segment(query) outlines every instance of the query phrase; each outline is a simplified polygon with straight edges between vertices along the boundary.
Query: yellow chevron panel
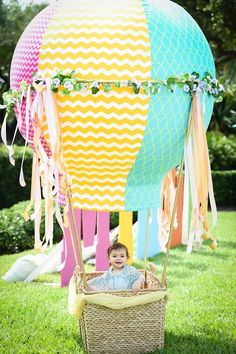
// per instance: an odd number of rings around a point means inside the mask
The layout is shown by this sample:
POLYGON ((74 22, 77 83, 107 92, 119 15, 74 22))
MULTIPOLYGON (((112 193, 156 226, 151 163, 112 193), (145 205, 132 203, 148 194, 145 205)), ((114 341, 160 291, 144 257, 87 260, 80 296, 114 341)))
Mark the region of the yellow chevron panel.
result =
MULTIPOLYGON (((127 177, 134 163, 140 148, 144 134, 147 118, 149 98, 142 93, 136 96, 131 88, 117 88, 108 93, 103 92, 93 95, 89 92, 80 92, 65 96, 59 93, 56 96, 61 136, 61 147, 67 170, 72 180, 72 198, 74 206, 84 209, 105 210, 124 210, 125 189, 127 177)), ((105 0, 90 0, 94 5, 94 13, 89 12, 85 0, 78 0, 74 2, 70 1, 68 8, 61 7, 49 25, 42 42, 39 59, 39 69, 48 76, 58 69, 66 71, 75 70, 77 78, 96 80, 150 80, 151 71, 150 54, 150 45, 146 20, 140 0, 121 0, 116 3, 105 0), (109 8, 109 16, 105 9, 109 8)), ((47 136, 47 124, 44 129, 47 136)))

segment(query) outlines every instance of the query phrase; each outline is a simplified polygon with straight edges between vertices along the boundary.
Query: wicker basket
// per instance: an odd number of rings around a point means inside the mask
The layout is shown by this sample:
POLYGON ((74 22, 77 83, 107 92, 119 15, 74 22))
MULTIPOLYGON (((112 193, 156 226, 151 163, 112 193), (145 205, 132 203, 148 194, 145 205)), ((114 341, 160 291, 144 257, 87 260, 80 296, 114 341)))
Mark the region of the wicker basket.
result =
MULTIPOLYGON (((143 305, 135 306, 119 310, 115 310, 105 307, 92 304, 86 304, 81 318, 79 322, 80 331, 85 349, 90 354, 117 354, 119 353, 134 354, 151 352, 164 347, 164 329, 165 317, 166 299, 162 299, 158 301, 143 305)), ((142 295, 149 292, 167 290, 160 287, 160 283, 156 276, 150 272, 146 272, 146 278, 147 288, 140 290, 136 296, 142 295)), ((134 296, 131 289, 126 291, 109 291, 109 294, 126 297, 134 296)), ((82 291, 87 295, 95 293, 93 292, 84 290, 82 286, 78 281, 79 278, 75 275, 77 293, 82 291)), ((86 274, 88 280, 102 274, 102 272, 95 272, 86 274)))

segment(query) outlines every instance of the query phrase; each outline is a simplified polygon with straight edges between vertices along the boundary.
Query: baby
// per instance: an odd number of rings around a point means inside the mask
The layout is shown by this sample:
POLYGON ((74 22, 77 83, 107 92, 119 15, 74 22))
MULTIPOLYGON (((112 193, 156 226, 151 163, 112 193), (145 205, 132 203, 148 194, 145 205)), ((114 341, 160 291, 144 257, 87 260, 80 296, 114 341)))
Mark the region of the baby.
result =
POLYGON ((110 246, 107 251, 107 255, 110 263, 110 269, 101 276, 95 278, 88 281, 88 290, 96 291, 117 290, 124 290, 131 289, 135 292, 142 288, 145 279, 143 275, 137 270, 132 266, 127 265, 126 263, 129 257, 129 255, 127 247, 121 243, 117 242, 110 246))

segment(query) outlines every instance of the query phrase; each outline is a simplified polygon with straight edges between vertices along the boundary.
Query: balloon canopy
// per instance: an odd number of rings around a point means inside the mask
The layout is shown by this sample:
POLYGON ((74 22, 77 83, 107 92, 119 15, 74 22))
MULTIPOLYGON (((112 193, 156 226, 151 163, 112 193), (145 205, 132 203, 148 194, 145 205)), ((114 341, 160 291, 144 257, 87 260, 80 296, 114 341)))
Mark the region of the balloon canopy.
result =
MULTIPOLYGON (((11 65, 11 88, 18 90, 22 79, 31 85, 34 71, 40 74, 43 78, 51 78, 57 70, 67 72, 75 71, 74 77, 83 80, 102 80, 124 82, 113 90, 101 91, 94 94, 86 90, 71 91, 69 96, 60 91, 55 94, 60 132, 60 150, 63 156, 66 173, 70 177, 73 205, 81 209, 110 211, 137 210, 159 206, 160 186, 163 178, 169 170, 179 164, 182 155, 191 101, 191 96, 178 86, 172 92, 163 86, 156 95, 146 95, 142 90, 136 95, 123 83, 129 80, 136 82, 158 80, 165 80, 169 77, 183 73, 199 72, 201 78, 207 71, 214 77, 215 69, 212 54, 204 35, 192 17, 180 6, 170 1, 156 0, 83 0, 71 1, 65 0, 49 6, 36 16, 23 33, 16 48, 11 65)), ((20 129, 31 145, 35 137, 34 122, 31 116, 26 123, 27 108, 25 103, 21 113, 20 129)), ((47 156, 51 157, 50 122, 44 117, 42 127, 43 133, 39 138, 47 156)), ((213 96, 203 95, 205 111, 205 127, 208 125, 213 107, 213 96)), ((66 87, 70 92, 70 81, 66 87)))

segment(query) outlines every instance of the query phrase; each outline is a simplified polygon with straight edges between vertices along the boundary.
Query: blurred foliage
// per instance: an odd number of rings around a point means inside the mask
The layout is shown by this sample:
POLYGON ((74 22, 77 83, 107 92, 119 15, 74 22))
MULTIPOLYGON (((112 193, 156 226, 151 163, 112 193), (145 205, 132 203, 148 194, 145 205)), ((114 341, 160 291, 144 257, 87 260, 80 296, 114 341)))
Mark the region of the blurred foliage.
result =
POLYGON ((229 171, 212 171, 212 176, 214 191, 215 198, 217 207, 230 208, 231 210, 231 208, 235 209, 236 207, 236 170, 233 170, 229 171))
POLYGON ((223 100, 222 102, 215 104, 213 113, 209 128, 209 130, 219 131, 226 135, 232 134, 236 134, 236 60, 232 60, 227 63, 218 67, 218 79, 222 82, 226 89, 223 100))
POLYGON ((26 185, 25 187, 21 187, 19 183, 19 179, 20 169, 23 152, 23 146, 18 146, 14 145, 14 150, 15 166, 12 166, 9 161, 8 152, 5 146, 0 144, 0 169, 1 173, 0 186, 1 193, 0 204, 0 209, 9 207, 17 202, 30 199, 31 180, 32 158, 32 150, 28 147, 26 151, 23 169, 26 185))
POLYGON ((217 68, 236 59, 236 30, 235 11, 236 4, 235 0, 194 0, 196 1, 188 0, 177 0, 176 2, 187 10, 196 21, 202 30, 208 40, 213 51, 216 62, 217 68))
POLYGON ((236 135, 229 135, 228 137, 219 132, 207 132, 207 139, 212 170, 236 170, 236 135))
POLYGON ((222 102, 215 104, 213 113, 211 121, 208 130, 219 131, 226 135, 232 134, 236 134, 236 84, 234 83, 230 84, 229 80, 222 77, 222 81, 226 87, 226 91, 222 102))
MULTIPOLYGON (((20 202, 14 205, 8 209, 2 209, 0 212, 0 255, 10 253, 17 253, 27 249, 32 249, 34 246, 34 222, 30 220, 26 221, 24 220, 23 213, 29 204, 29 200, 25 202, 20 202)), ((54 228, 53 237, 55 242, 59 242, 62 238, 62 231, 55 218, 54 220, 54 228)), ((42 236, 44 236, 45 224, 45 212, 44 203, 42 203, 42 221, 40 225, 40 232, 42 236)), ((32 209, 31 213, 34 211, 32 209)))

